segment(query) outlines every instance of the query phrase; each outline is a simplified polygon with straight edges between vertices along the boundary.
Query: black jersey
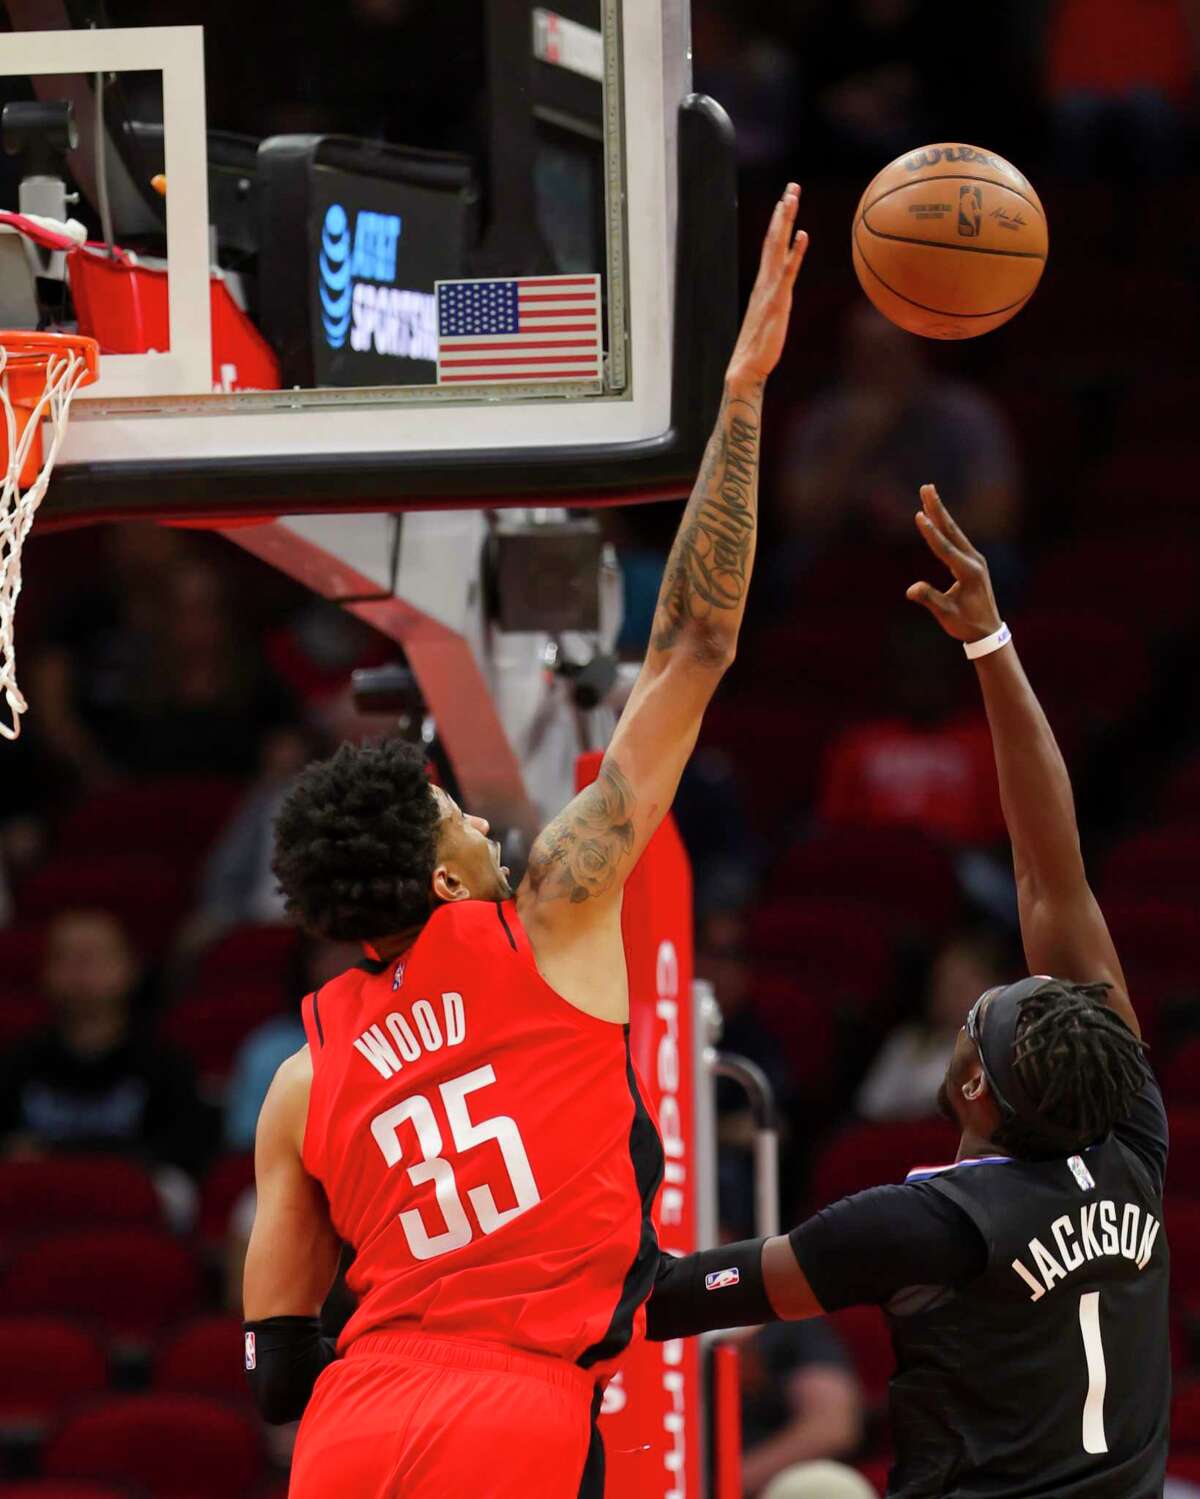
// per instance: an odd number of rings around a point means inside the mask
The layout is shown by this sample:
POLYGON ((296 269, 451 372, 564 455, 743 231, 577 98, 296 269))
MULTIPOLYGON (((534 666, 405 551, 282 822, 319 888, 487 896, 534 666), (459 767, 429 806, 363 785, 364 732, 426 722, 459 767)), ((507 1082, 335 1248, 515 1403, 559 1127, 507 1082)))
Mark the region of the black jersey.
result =
POLYGON ((825 1309, 874 1300, 887 1313, 898 1363, 889 1394, 896 1459, 888 1499, 1156 1499, 1162 1492, 1167 1455, 1170 1382, 1168 1315, 1169 1258, 1161 1211, 1167 1135, 1161 1095, 1151 1080, 1125 1124, 1079 1156, 1034 1164, 998 1157, 912 1172, 907 1185, 880 1188, 839 1203, 807 1224, 792 1242, 825 1309))

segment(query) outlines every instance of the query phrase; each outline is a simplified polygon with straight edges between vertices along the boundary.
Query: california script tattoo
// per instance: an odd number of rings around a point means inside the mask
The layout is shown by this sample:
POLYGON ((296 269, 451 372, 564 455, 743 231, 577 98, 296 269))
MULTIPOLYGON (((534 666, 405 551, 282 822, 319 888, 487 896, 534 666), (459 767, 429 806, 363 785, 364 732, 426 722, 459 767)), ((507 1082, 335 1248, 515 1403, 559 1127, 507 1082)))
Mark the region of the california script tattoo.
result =
POLYGON ((655 620, 654 647, 662 652, 673 649, 687 625, 711 623, 714 614, 740 609, 746 595, 756 532, 756 492, 760 433, 758 413, 748 401, 727 399, 667 564, 655 620))
POLYGON ((528 870, 531 887, 539 899, 567 898, 573 905, 606 894, 616 882, 621 861, 629 854, 636 840, 631 816, 636 802, 629 784, 611 755, 604 760, 598 780, 582 792, 540 835, 532 851, 528 870))

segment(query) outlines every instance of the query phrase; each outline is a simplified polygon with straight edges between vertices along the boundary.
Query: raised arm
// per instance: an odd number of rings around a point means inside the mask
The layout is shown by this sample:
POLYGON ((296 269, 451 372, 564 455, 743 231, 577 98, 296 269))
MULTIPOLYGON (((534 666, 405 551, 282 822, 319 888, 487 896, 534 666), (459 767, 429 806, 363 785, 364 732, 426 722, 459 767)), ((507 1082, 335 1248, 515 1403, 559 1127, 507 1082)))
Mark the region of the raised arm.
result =
POLYGON ((807 247, 807 235, 795 230, 800 188, 790 183, 773 214, 756 282, 728 370, 718 419, 667 563, 648 654, 595 782, 576 797, 536 840, 518 898, 520 914, 539 950, 617 912, 621 889, 650 838, 672 804, 682 772, 696 742, 702 716, 722 676, 734 658, 755 553, 761 416, 764 387, 782 352, 791 311, 793 287, 807 247))
MULTIPOLYGON (((975 661, 993 741, 1002 805, 1012 845, 1023 944, 1031 973, 1045 974, 1075 982, 1103 982, 1110 985, 1109 1002, 1136 1034, 1141 1035, 1114 944, 1085 872, 1069 775, 1049 722, 1023 670, 1014 644, 1010 643, 975 661)), ((964 642, 982 641, 1001 627, 986 562, 948 512, 933 486, 924 486, 917 527, 932 552, 949 568, 955 582, 944 594, 925 582, 912 585, 907 597, 925 607, 952 638, 964 642)))

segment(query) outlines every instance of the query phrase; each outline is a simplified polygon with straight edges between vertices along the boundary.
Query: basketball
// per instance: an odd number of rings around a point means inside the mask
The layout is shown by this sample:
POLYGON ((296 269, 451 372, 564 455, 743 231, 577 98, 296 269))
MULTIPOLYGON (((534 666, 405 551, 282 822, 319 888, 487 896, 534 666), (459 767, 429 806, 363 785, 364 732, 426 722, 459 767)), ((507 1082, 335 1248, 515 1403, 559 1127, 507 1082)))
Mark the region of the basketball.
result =
POLYGON ((968 339, 1008 322, 1031 298, 1042 276, 1049 248, 1045 213, 1034 187, 1016 167, 993 153, 965 144, 943 143, 918 149, 891 162, 870 182, 856 209, 852 233, 853 262, 860 284, 875 307, 894 323, 911 332, 937 339, 968 339))

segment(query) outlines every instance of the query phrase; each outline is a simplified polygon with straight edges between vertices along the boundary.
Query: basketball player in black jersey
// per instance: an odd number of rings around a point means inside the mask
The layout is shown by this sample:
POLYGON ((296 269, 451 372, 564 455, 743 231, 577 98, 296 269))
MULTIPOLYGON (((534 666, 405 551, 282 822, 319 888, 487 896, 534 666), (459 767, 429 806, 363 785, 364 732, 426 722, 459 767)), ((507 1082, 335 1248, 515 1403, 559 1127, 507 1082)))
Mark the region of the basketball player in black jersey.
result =
POLYGON ((990 724, 1004 810, 1012 844, 1024 949, 1032 976, 979 996, 958 1039, 938 1100, 963 1131, 955 1164, 913 1171, 904 1185, 882 1186, 835 1203, 785 1236, 664 1261, 648 1311, 650 1336, 660 1338, 769 1318, 804 1318, 866 1302, 883 1307, 898 1360, 889 1395, 896 1456, 888 1499, 1155 1499, 1162 1491, 1169 1442, 1168 1251, 1161 1207, 1169 1137, 1161 1094, 1143 1058, 1139 1027, 1108 929, 1085 876, 1067 768, 996 607, 985 561, 927 485, 917 528, 955 580, 946 593, 920 582, 908 591, 973 656, 990 724))

